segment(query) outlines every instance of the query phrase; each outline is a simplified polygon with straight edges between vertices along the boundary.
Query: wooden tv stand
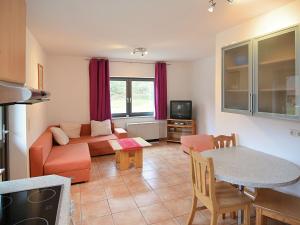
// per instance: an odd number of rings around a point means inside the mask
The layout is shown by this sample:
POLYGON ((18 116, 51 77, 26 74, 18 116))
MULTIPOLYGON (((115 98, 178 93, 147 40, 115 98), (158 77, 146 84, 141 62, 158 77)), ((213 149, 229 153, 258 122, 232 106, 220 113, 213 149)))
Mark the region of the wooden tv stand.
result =
POLYGON ((195 120, 176 119, 167 119, 167 141, 169 142, 173 142, 180 143, 180 140, 181 136, 189 135, 193 135, 196 134, 196 129, 195 120))

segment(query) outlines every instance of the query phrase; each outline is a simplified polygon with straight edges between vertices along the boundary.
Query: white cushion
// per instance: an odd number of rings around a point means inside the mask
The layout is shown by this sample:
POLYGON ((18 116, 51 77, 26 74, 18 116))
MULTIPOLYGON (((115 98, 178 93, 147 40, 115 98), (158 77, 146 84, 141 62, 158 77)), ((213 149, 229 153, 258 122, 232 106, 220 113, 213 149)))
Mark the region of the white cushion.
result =
POLYGON ((82 124, 74 123, 62 123, 61 122, 60 127, 65 133, 69 138, 78 138, 80 137, 81 125, 82 124))
POLYGON ((100 122, 101 121, 96 121, 92 120, 91 123, 91 136, 93 137, 103 135, 111 135, 112 133, 111 126, 111 122, 108 118, 107 120, 100 122))
POLYGON ((60 145, 65 145, 69 143, 69 139, 68 137, 61 128, 55 127, 51 127, 50 129, 53 135, 56 142, 60 145))

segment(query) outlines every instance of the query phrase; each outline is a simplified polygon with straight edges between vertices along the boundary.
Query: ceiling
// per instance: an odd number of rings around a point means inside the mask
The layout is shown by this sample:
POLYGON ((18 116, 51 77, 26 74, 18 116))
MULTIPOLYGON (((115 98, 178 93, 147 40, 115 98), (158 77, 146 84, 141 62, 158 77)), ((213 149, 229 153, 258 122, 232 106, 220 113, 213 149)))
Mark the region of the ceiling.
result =
POLYGON ((207 12, 208 0, 27 0, 28 10, 28 27, 47 52, 54 54, 81 56, 99 56, 113 58, 162 60, 192 60, 213 54, 216 33, 241 23, 246 20, 291 2, 293 0, 236 0, 233 5, 227 4, 226 0, 216 0, 217 6, 214 13, 207 12), (150 53, 146 56, 131 56, 130 51, 135 47, 146 47, 150 53))

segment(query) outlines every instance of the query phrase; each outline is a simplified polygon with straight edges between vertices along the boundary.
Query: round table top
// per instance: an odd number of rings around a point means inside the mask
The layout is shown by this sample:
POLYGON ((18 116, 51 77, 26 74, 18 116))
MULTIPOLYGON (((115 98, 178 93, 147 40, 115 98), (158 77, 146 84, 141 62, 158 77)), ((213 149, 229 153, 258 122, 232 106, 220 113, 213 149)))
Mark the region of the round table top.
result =
POLYGON ((212 157, 214 164, 215 178, 234 184, 243 185, 243 186, 261 188, 271 188, 289 185, 297 182, 300 177, 300 168, 296 164, 281 158, 241 146, 205 151, 200 153, 198 153, 205 157, 212 157))

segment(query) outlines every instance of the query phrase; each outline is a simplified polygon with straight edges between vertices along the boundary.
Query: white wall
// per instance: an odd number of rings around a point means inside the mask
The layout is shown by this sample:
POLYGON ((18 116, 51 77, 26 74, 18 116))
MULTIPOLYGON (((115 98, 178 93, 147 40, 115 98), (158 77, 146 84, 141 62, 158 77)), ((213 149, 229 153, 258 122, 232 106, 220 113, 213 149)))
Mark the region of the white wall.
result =
MULTIPOLYGON (((64 121, 68 121, 84 123, 88 123, 90 118, 89 111, 89 82, 88 67, 89 61, 82 57, 63 56, 49 55, 47 59, 48 68, 47 83, 47 90, 51 92, 51 100, 48 105, 48 124, 58 124, 64 121)), ((185 62, 171 62, 171 65, 167 67, 168 73, 168 100, 173 99, 190 99, 191 97, 190 81, 191 75, 191 63, 185 62)), ((153 64, 130 63, 114 62, 110 62, 110 76, 139 77, 154 77, 155 68, 153 64)), ((139 118, 130 118, 114 119, 116 126, 125 128, 128 122, 149 121, 153 121, 154 117, 141 117, 139 118)), ((165 137, 164 121, 162 122, 161 137, 165 137)))
MULTIPOLYGON (((248 39, 300 23, 300 1, 295 1, 283 7, 244 23, 238 26, 218 34, 216 38, 216 63, 215 68, 216 72, 215 89, 215 109, 216 129, 217 133, 227 133, 236 132, 239 136, 239 143, 246 146, 271 154, 284 158, 300 165, 300 138, 292 137, 289 133, 290 129, 300 129, 300 122, 271 119, 234 114, 221 112, 221 48, 226 45, 248 39)), ((292 186, 284 188, 286 191, 300 196, 300 182, 292 186)))
POLYGON ((197 123, 197 129, 198 133, 204 133, 211 134, 215 133, 215 93, 214 89, 215 77, 215 57, 209 57, 199 60, 195 61, 193 64, 192 80, 192 84, 191 88, 192 90, 193 110, 193 114, 196 119, 197 123))
MULTIPOLYGON (((26 65, 26 85, 33 88, 38 89, 38 64, 43 65, 44 69, 44 77, 47 77, 47 69, 46 54, 38 42, 29 30, 27 30, 27 50, 26 55, 27 53, 26 60, 27 60, 26 65)), ((27 112, 27 146, 31 146, 32 144, 37 138, 46 128, 48 124, 47 121, 47 117, 46 106, 49 102, 45 102, 26 106, 27 112)), ((44 89, 47 90, 47 84, 44 80, 44 89)))
MULTIPOLYGON (((44 131, 47 126, 46 109, 46 103, 39 103, 32 105, 14 105, 9 107, 9 128, 10 132, 9 137, 9 153, 10 175, 10 179, 15 179, 24 178, 29 176, 29 166, 28 149, 37 137, 44 131)), ((43 65, 45 70, 44 72, 45 76, 47 75, 46 62, 46 57, 45 53, 35 38, 27 28, 26 39, 26 85, 30 87, 37 88, 38 86, 38 81, 37 65, 38 63, 43 65)))

